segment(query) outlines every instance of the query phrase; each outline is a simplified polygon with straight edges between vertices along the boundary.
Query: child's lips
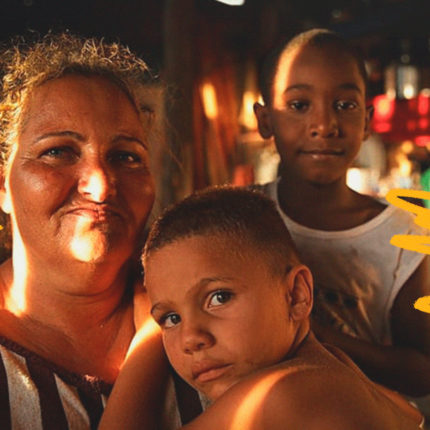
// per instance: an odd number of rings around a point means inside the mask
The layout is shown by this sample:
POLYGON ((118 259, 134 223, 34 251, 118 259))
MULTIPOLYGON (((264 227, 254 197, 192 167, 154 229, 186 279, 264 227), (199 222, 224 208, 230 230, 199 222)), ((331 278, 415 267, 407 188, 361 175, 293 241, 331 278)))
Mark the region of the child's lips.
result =
POLYGON ((335 157, 340 157, 344 155, 344 150, 340 149, 322 148, 324 149, 313 148, 315 149, 310 149, 302 150, 299 152, 303 155, 311 157, 313 159, 320 160, 327 159, 335 157))
POLYGON ((216 379, 220 377, 226 373, 230 369, 232 365, 216 362, 203 361, 205 362, 197 362, 192 365, 192 376, 195 381, 202 383, 211 381, 216 379))

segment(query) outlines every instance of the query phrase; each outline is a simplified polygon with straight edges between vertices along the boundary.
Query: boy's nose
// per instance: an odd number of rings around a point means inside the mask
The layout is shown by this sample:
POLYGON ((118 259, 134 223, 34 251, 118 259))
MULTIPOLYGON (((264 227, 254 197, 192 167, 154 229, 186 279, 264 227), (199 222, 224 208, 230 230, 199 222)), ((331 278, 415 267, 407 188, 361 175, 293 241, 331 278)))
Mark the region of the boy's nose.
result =
POLYGON ((324 138, 337 137, 339 136, 339 130, 338 121, 334 112, 331 112, 330 109, 323 108, 313 116, 312 121, 310 125, 310 133, 311 137, 315 138, 320 137, 324 138))
POLYGON ((187 354, 192 354, 197 351, 211 347, 215 342, 214 336, 207 330, 200 326, 185 324, 182 327, 182 335, 183 351, 187 354))
POLYGON ((94 160, 87 163, 82 169, 78 184, 78 192, 87 199, 93 202, 98 203, 106 202, 107 198, 115 194, 115 180, 109 169, 109 166, 104 166, 102 162, 94 160))

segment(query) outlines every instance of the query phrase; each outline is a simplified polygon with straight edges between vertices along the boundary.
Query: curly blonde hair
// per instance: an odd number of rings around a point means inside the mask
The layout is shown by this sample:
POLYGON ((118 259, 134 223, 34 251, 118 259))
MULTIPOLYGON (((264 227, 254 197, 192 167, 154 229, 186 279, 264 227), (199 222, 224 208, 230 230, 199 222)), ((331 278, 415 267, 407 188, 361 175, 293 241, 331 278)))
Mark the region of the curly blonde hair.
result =
POLYGON ((153 78, 146 63, 131 52, 128 48, 117 43, 108 43, 101 39, 90 38, 86 39, 67 33, 54 34, 50 33, 31 42, 27 42, 22 38, 18 38, 0 49, 0 71, 1 75, 0 98, 0 160, 2 169, 7 164, 13 143, 16 139, 27 98, 33 89, 47 81, 69 74, 97 75, 106 77, 114 81, 129 97, 139 111, 144 111, 148 109, 140 102, 139 90, 153 78))
MULTIPOLYGON (((50 33, 44 36, 29 41, 22 38, 16 38, 0 48, 0 175, 4 175, 15 141, 16 142, 28 98, 34 88, 48 81, 70 74, 91 75, 102 76, 112 80, 126 93, 130 100, 141 113, 152 113, 151 108, 142 102, 143 89, 154 79, 146 63, 131 52, 128 48, 117 43, 108 43, 101 39, 90 38, 86 39, 67 33, 56 34, 50 33)), ((11 251, 11 234, 8 216, 0 211, 0 262, 7 258, 11 251)), ((142 121, 147 121, 148 115, 141 115, 142 121)))

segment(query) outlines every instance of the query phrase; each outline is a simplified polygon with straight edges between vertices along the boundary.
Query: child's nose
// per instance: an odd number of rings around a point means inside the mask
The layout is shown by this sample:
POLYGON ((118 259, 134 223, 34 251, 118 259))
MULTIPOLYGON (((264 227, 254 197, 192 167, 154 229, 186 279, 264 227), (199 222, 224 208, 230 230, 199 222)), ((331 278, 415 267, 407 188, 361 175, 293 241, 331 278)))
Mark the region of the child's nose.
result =
POLYGON ((206 329, 200 325, 192 324, 182 324, 182 337, 183 351, 187 354, 191 354, 200 350, 205 349, 211 347, 215 343, 215 339, 213 335, 206 329))
POLYGON ((316 138, 323 138, 338 137, 339 133, 339 127, 337 118, 335 113, 330 110, 332 109, 323 107, 316 110, 312 118, 310 125, 310 133, 311 137, 316 138))

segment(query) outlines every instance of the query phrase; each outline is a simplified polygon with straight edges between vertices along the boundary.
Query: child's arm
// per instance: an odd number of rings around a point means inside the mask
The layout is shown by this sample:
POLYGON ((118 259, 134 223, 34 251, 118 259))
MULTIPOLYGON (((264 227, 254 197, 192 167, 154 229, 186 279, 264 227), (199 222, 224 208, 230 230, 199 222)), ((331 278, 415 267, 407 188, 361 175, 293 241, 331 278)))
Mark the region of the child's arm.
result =
POLYGON ((160 330, 158 326, 149 314, 149 303, 145 294, 142 290, 135 294, 135 322, 140 328, 136 333, 109 398, 99 426, 99 430, 117 430, 121 429, 134 430, 144 430, 159 429, 160 419, 165 398, 168 373, 168 366, 162 343, 160 330))
POLYGON ((346 352, 370 378, 390 388, 408 395, 421 396, 430 393, 430 315, 417 310, 412 306, 419 297, 430 295, 429 268, 430 257, 426 257, 421 264, 401 289, 393 305, 391 316, 391 325, 393 346, 385 346, 377 345, 345 335, 330 328, 313 323, 313 331, 321 341, 333 344, 346 352))

